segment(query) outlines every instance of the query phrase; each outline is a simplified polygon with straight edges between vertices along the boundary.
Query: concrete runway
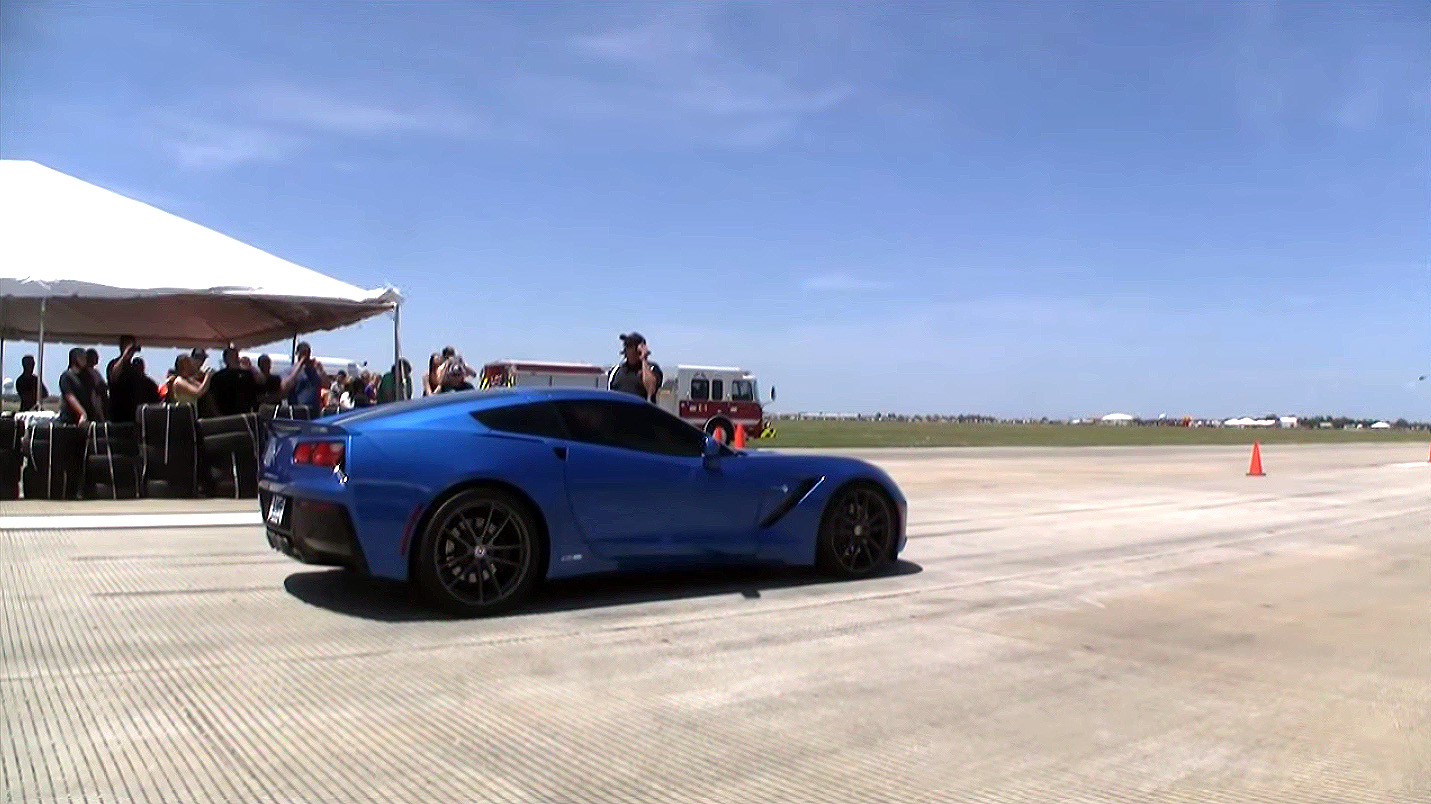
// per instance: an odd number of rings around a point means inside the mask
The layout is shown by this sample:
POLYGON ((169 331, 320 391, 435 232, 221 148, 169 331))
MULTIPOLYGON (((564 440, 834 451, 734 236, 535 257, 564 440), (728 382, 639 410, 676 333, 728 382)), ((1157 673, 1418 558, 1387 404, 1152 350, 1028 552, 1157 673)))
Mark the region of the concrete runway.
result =
POLYGON ((1267 477, 1248 477, 1246 448, 851 450, 888 468, 911 497, 911 542, 896 573, 863 583, 829 583, 802 572, 757 571, 555 585, 522 614, 491 620, 451 621, 414 604, 403 589, 304 566, 268 551, 259 526, 80 529, 9 517, 103 512, 253 511, 253 501, 107 504, 0 503, 0 786, 6 802, 763 802, 1361 802, 1431 802, 1431 468, 1424 445, 1278 446, 1262 450, 1267 477))

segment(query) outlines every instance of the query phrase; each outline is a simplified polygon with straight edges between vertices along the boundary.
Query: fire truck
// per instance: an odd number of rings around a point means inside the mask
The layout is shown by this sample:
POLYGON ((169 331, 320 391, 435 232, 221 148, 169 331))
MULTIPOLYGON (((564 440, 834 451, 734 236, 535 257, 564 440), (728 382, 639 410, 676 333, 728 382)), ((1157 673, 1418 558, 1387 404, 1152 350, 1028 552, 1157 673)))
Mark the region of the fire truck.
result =
MULTIPOLYGON (((757 379, 751 372, 737 367, 721 366, 677 365, 674 370, 662 367, 666 377, 657 394, 656 404, 692 424, 731 443, 737 427, 743 428, 746 439, 755 439, 773 433, 765 418, 757 379)), ((551 387, 606 388, 613 367, 592 363, 505 359, 486 363, 479 373, 479 387, 551 387)))
POLYGON ((486 363, 479 373, 479 388, 516 387, 555 387, 604 388, 607 370, 598 364, 506 359, 486 363))

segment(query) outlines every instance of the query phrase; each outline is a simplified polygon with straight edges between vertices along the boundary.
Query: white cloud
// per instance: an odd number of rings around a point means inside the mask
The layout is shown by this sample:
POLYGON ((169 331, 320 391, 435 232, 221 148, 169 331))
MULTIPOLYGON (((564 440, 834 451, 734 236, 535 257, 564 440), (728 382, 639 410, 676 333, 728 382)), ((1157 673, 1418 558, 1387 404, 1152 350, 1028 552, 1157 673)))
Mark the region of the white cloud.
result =
POLYGON ((830 273, 807 278, 802 284, 803 288, 810 291, 826 291, 835 292, 875 290, 887 287, 886 283, 871 279, 852 275, 847 273, 830 273))
POLYGON ((622 30, 573 37, 572 43, 577 49, 611 61, 652 66, 662 66, 680 59, 706 56, 716 52, 716 43, 706 23, 703 13, 695 8, 682 8, 644 24, 622 30))
POLYGON ((540 99, 548 114, 572 115, 648 134, 665 134, 729 148, 765 148, 791 138, 810 117, 835 109, 853 96, 851 87, 826 81, 806 85, 777 70, 753 64, 722 44, 713 33, 709 10, 685 9, 629 29, 575 37, 570 42, 572 55, 596 72, 588 77, 547 77, 531 74, 519 81, 519 87, 544 86, 558 90, 528 96, 540 99))
POLYGON ((1374 8, 1338 7, 1337 36, 1319 26, 1310 30, 1284 18, 1292 13, 1266 2, 1250 4, 1233 37, 1233 85, 1238 108, 1245 121, 1262 137, 1275 141, 1306 125, 1330 126, 1346 132, 1369 132, 1407 113, 1425 118, 1418 105, 1431 77, 1431 64, 1419 40, 1406 38, 1405 32, 1385 26, 1374 8))
POLYGON ((296 153, 302 146, 301 139, 265 127, 208 120, 169 111, 156 116, 157 140, 183 167, 202 170, 222 170, 249 163, 279 162, 296 153))
POLYGON ((472 116, 455 110, 400 106, 364 101, 292 86, 250 88, 238 96, 253 117, 277 124, 348 136, 367 137, 406 133, 421 133, 460 136, 472 133, 477 124, 472 116))
POLYGON ((474 117, 455 110, 369 102, 294 86, 247 87, 221 97, 221 101, 156 111, 149 115, 160 145, 184 167, 201 170, 223 170, 246 164, 282 162, 319 145, 324 138, 339 137, 370 139, 408 134, 422 134, 456 138, 470 135, 478 128, 474 117))

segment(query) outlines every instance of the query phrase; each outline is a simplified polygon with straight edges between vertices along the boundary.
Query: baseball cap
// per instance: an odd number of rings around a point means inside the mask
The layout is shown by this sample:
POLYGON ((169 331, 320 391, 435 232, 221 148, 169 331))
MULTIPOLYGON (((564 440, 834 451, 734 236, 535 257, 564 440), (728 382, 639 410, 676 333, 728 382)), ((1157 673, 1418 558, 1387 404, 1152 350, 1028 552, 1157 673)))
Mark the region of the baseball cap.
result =
POLYGON ((633 331, 629 333, 624 333, 619 336, 624 345, 643 344, 647 342, 644 336, 638 332, 633 331))
POLYGON ((207 350, 201 347, 194 347, 191 351, 190 356, 195 359, 200 359, 207 358, 207 350))

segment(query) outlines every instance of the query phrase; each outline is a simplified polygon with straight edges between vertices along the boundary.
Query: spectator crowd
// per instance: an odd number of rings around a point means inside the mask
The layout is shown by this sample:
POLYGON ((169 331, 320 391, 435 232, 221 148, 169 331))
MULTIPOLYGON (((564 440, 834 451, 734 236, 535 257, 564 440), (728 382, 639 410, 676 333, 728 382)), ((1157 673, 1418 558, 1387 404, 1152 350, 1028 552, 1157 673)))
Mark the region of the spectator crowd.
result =
MULTIPOLYGON (((297 343, 291 368, 275 374, 270 356, 265 354, 252 361, 232 345, 222 350, 219 367, 208 366, 208 351, 197 347, 177 357, 161 383, 150 377, 137 338, 123 335, 118 342, 119 354, 101 367, 99 350, 76 347, 69 351, 67 368, 59 375, 59 420, 63 423, 134 422, 140 405, 162 403, 193 404, 200 419, 255 412, 263 405, 307 406, 317 412, 329 413, 412 398, 414 385, 411 363, 405 358, 384 374, 365 370, 351 377, 345 368, 331 374, 313 354, 308 342, 297 343)), ((452 346, 431 354, 427 370, 419 380, 423 395, 470 389, 476 373, 452 346)), ((30 354, 22 357, 22 373, 14 380, 21 411, 38 410, 51 391, 35 374, 35 358, 30 354)))

